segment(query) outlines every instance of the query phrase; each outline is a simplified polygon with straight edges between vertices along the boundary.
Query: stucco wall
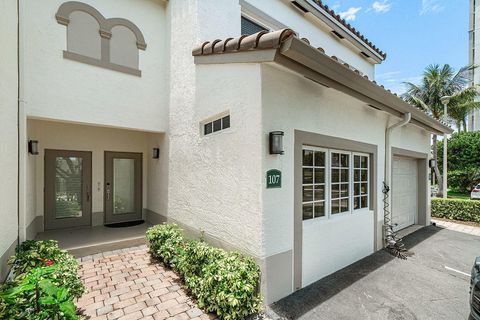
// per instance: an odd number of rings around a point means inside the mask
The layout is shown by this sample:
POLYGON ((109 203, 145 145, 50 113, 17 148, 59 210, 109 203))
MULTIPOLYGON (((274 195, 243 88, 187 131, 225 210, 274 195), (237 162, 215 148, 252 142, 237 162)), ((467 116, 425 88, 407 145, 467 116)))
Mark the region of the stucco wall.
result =
POLYGON ((260 253, 261 230, 260 225, 261 206, 260 187, 261 180, 260 139, 260 70, 258 65, 239 65, 195 66, 190 51, 201 40, 227 37, 240 33, 240 8, 236 0, 220 1, 206 0, 192 1, 172 1, 168 3, 170 21, 171 47, 171 82, 169 144, 169 200, 168 213, 169 217, 198 230, 202 230, 225 243, 258 257, 260 253), (200 121, 228 110, 231 115, 231 128, 210 136, 201 137, 200 121), (211 13, 217 10, 224 10, 213 20, 211 13))
POLYGON ((143 207, 148 209, 151 205, 153 210, 165 210, 161 208, 167 204, 165 191, 167 180, 165 173, 166 162, 164 158, 156 160, 152 159, 152 147, 159 147, 163 150, 162 135, 143 132, 90 126, 37 120, 28 120, 28 137, 39 141, 39 156, 28 155, 27 189, 33 191, 29 196, 27 208, 26 227, 30 224, 36 216, 44 216, 44 149, 52 149, 86 151, 92 151, 92 213, 102 213, 104 208, 103 196, 104 188, 104 151, 139 152, 143 154, 143 207), (148 195, 155 198, 151 203, 147 201, 148 195), (148 187, 155 184, 155 188, 150 192, 148 187))
MULTIPOLYGON (((385 151, 384 142, 387 123, 399 122, 399 119, 373 109, 353 98, 337 91, 322 86, 296 74, 273 65, 267 64, 262 66, 263 140, 263 151, 265 155, 263 163, 263 172, 273 168, 282 170, 283 185, 281 189, 263 189, 263 218, 262 255, 268 257, 292 251, 294 242, 294 130, 301 130, 376 145, 378 154, 377 180, 370 182, 376 184, 377 194, 377 213, 378 223, 374 222, 374 211, 341 217, 328 221, 308 222, 302 238, 310 243, 303 246, 304 250, 315 250, 331 257, 331 263, 322 265, 302 280, 304 285, 310 283, 319 277, 323 277, 346 264, 344 257, 349 255, 358 259, 374 251, 374 227, 381 236, 380 226, 383 220, 382 201, 382 184, 384 173, 384 157, 385 151), (284 131, 284 155, 268 155, 268 132, 277 130, 284 131), (337 238, 346 240, 333 242, 332 235, 327 231, 334 227, 337 238), (348 244, 348 239, 358 241, 354 246, 348 244), (312 225, 318 224, 311 233, 312 225), (344 234, 346 238, 342 238, 339 234, 344 234)), ((394 131, 391 141, 394 147, 425 153, 429 152, 429 133, 412 125, 394 131)), ((306 257, 304 252, 304 260, 313 265, 318 257, 306 257)))
POLYGON ((48 119, 63 120, 161 132, 166 130, 168 118, 168 50, 167 41, 168 33, 166 23, 166 4, 161 0, 81 0, 97 9, 107 18, 118 17, 128 19, 137 25, 144 35, 147 46, 146 51, 139 50, 139 62, 143 76, 139 77, 62 58, 66 46, 67 32, 66 27, 57 23, 54 15, 64 0, 46 0, 44 1, 23 1, 22 20, 23 36, 20 41, 24 52, 24 97, 27 116, 48 119))
POLYGON ((17 9, 15 1, 7 0, 0 0, 0 38, 2 42, 0 65, 0 144, 1 148, 0 157, 0 170, 2 173, 2 182, 0 185, 0 193, 1 197, 0 204, 0 279, 1 282, 7 270, 5 262, 2 258, 4 254, 8 255, 7 251, 16 240, 18 235, 18 212, 17 203, 18 199, 17 194, 18 187, 17 180, 18 169, 17 142, 17 34, 17 9))
POLYGON ((341 41, 331 35, 329 30, 310 13, 305 16, 292 6, 289 1, 275 0, 244 0, 249 4, 264 12, 276 20, 296 31, 300 37, 309 39, 312 46, 317 47, 322 47, 327 55, 331 56, 334 55, 348 63, 372 78, 374 77, 374 65, 362 57, 358 52, 354 51, 346 41, 341 41))

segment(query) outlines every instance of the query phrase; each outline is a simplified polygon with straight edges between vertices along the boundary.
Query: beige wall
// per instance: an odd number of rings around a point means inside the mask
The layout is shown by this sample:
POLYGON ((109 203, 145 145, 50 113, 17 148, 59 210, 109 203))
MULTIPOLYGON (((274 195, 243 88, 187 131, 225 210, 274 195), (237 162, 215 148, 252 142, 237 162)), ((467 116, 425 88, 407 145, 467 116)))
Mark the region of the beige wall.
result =
POLYGON ((0 36, 1 42, 0 69, 0 170, 2 177, 2 182, 0 185, 0 263, 0 281, 2 281, 7 271, 4 256, 8 256, 11 252, 12 244, 16 242, 18 234, 18 210, 17 203, 18 199, 17 194, 18 187, 17 180, 18 168, 17 131, 17 49, 17 12, 16 1, 6 0, 0 0, 0 36))
POLYGON ((162 210, 162 206, 166 206, 166 193, 158 190, 165 190, 167 180, 165 154, 162 159, 152 159, 152 147, 159 147, 164 150, 163 141, 163 134, 158 134, 128 130, 81 125, 70 123, 63 123, 29 119, 28 124, 28 138, 38 140, 40 154, 36 156, 28 155, 27 180, 28 199, 27 204, 26 227, 30 224, 36 216, 44 216, 44 200, 43 196, 44 178, 44 149, 60 149, 65 150, 92 151, 92 210, 94 214, 103 212, 104 164, 104 151, 138 152, 143 154, 143 208, 149 208, 150 203, 147 199, 149 195, 156 200, 151 201, 151 210, 162 210), (149 186, 152 186, 154 194, 150 191, 149 186))

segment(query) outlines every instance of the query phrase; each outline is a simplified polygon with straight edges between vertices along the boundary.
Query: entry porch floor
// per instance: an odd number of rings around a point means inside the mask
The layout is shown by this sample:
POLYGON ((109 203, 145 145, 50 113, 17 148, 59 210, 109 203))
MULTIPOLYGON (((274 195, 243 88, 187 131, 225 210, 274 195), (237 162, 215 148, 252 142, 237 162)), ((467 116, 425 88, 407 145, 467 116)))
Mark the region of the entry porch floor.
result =
POLYGON ((110 251, 145 244, 146 239, 145 236, 147 230, 152 225, 145 223, 136 226, 117 228, 111 228, 103 226, 85 227, 51 230, 39 233, 35 240, 57 240, 60 248, 67 250, 77 258, 102 252, 110 251))

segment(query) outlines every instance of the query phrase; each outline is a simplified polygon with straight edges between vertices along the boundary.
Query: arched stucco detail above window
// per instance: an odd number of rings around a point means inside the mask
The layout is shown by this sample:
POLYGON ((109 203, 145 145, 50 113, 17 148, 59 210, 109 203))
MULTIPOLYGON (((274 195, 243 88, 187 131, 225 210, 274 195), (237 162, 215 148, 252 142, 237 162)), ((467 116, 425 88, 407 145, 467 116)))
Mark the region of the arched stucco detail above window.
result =
POLYGON ((114 18, 106 19, 98 10, 87 4, 76 1, 70 1, 62 4, 57 11, 56 18, 58 23, 67 26, 67 49, 64 53, 64 58, 70 59, 122 72, 129 73, 134 75, 141 76, 141 72, 139 69, 139 54, 138 50, 146 50, 146 45, 144 37, 139 28, 129 20, 121 18, 114 18), (95 35, 99 39, 92 39, 95 35))

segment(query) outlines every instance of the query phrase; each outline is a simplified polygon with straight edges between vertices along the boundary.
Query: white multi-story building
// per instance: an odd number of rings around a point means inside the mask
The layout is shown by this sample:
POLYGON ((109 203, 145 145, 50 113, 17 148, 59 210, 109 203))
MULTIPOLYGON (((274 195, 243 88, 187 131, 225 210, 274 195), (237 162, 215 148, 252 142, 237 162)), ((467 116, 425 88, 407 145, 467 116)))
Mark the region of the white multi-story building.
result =
MULTIPOLYGON (((470 0, 469 44, 469 65, 476 66, 478 67, 473 68, 470 74, 471 79, 471 85, 480 85, 480 71, 477 69, 480 64, 480 34, 478 31, 480 27, 480 4, 478 0, 470 0)), ((480 110, 475 110, 469 115, 468 120, 468 130, 473 131, 480 130, 480 110)))
POLYGON ((175 221, 194 234, 204 230, 206 239, 219 246, 239 250, 254 257, 262 268, 262 291, 269 304, 382 248, 383 208, 382 181, 391 184, 391 207, 397 228, 430 224, 428 164, 431 133, 451 132, 450 129, 373 82, 375 66, 385 60, 385 54, 319 1, 305 0, 101 0, 66 1, 62 0, 0 0, 0 37, 2 45, 0 64, 0 166, 2 173, 0 212, 0 267, 2 278, 7 272, 5 261, 19 241, 34 238, 45 230, 87 227, 143 219, 151 223, 175 221), (404 125, 390 131, 386 127, 405 120, 404 125))

